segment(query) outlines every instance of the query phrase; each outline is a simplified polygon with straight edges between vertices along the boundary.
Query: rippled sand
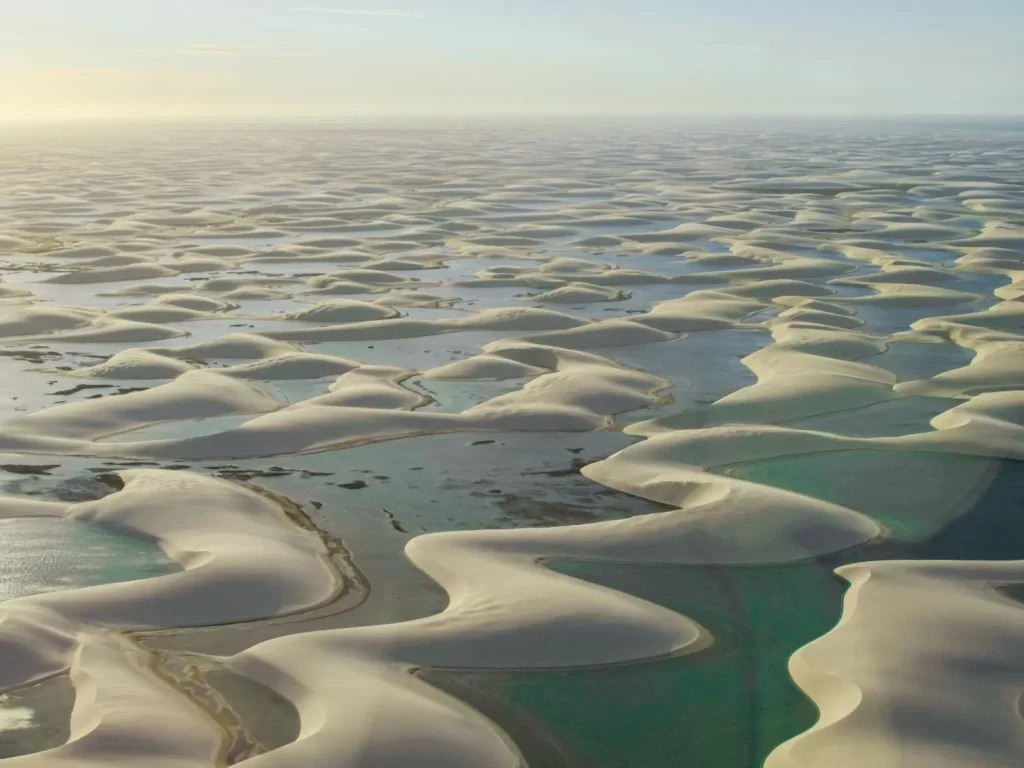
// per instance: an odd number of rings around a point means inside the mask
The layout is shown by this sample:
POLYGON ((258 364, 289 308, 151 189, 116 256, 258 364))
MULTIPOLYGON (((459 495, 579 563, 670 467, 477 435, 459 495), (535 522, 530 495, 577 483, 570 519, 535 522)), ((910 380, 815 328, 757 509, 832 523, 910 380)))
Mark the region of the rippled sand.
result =
MULTIPOLYGON (((25 577, 1 568, 0 651, 0 751, 16 765, 121 766, 380 766, 663 765, 669 744, 703 765, 839 765, 1004 766, 1020 762, 1024 619, 1013 585, 1024 583, 1024 532, 1007 523, 1024 494, 1016 472, 1024 453, 1024 135, 1011 127, 921 125, 844 128, 546 127, 378 130, 330 128, 114 128, 0 137, 0 339, 3 343, 0 544, 25 563, 25 577), (721 685, 733 685, 735 643, 754 649, 763 679, 738 686, 734 709, 765 696, 789 713, 770 726, 700 724, 698 708, 647 742, 610 737, 583 712, 559 714, 519 701, 509 674, 535 674, 542 690, 611 670, 650 670, 652 684, 724 662, 721 685), (721 580, 744 574, 765 574, 764 618, 740 617, 721 580), (817 723, 791 689, 795 683, 819 708, 817 723), (841 607, 832 568, 851 585, 841 607), (768 653, 759 626, 780 638, 768 653)), ((688 687, 658 707, 621 682, 632 716, 650 722, 704 694, 688 687)))

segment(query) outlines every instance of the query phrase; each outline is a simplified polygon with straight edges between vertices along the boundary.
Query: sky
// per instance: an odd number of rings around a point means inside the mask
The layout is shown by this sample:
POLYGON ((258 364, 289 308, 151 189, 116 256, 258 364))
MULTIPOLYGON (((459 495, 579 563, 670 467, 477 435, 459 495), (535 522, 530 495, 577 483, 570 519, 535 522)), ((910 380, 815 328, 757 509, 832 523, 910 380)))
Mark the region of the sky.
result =
POLYGON ((209 118, 295 120, 338 118, 491 115, 733 115, 1024 114, 1024 0, 539 0, 0 0, 0 119, 209 118))

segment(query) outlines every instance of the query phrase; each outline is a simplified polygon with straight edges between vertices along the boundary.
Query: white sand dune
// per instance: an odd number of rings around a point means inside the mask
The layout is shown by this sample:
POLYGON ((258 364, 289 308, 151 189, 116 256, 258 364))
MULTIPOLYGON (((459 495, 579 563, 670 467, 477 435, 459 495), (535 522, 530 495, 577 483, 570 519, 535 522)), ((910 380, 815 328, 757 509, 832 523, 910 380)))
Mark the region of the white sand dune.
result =
POLYGON ((270 301, 289 298, 290 294, 286 291, 263 287, 240 287, 220 294, 220 298, 224 300, 235 301, 270 301))
POLYGON ((129 344, 170 339, 188 336, 189 332, 182 329, 177 329, 167 325, 119 318, 111 315, 94 316, 91 326, 63 332, 58 335, 41 335, 29 337, 24 340, 36 343, 56 342, 65 343, 114 344, 122 343, 129 344))
POLYGON ((94 378, 131 379, 173 379, 184 373, 196 369, 193 365, 183 360, 178 360, 154 353, 144 349, 128 349, 117 353, 102 363, 85 368, 67 372, 67 374, 94 378))
MULTIPOLYGON (((586 321, 571 315, 544 309, 519 307, 489 309, 463 318, 435 320, 417 320, 405 318, 391 319, 369 319, 365 321, 331 325, 323 325, 313 328, 282 331, 270 331, 265 334, 270 338, 298 342, 325 341, 351 341, 410 338, 469 330, 526 331, 572 328, 586 325, 586 321)), ((376 311, 386 316, 395 313, 371 303, 376 311)), ((343 315, 364 311, 350 306, 342 310, 343 315)))
POLYGON ((151 303, 156 305, 178 307, 201 312, 225 312, 236 308, 235 304, 215 298, 186 292, 162 294, 151 303))
POLYGON ((328 393, 303 402, 293 407, 303 407, 307 405, 323 405, 337 407, 372 408, 403 410, 412 410, 430 403, 428 398, 404 387, 401 382, 415 374, 413 370, 382 366, 362 366, 354 370, 341 375, 328 388, 328 393))
POLYGON ((701 290, 692 292, 683 298, 656 303, 648 314, 637 316, 636 321, 650 327, 669 332, 699 331, 720 329, 732 327, 747 317, 769 307, 769 304, 738 296, 733 292, 722 290, 701 290))
MULTIPOLYGON (((181 570, 131 581, 42 592, 0 603, 0 693, 66 672, 76 688, 69 740, 61 747, 10 759, 14 766, 213 768, 227 763, 229 735, 220 715, 196 704, 201 675, 183 685, 170 670, 210 662, 265 684, 296 706, 302 724, 296 741, 248 759, 254 768, 523 767, 525 756, 496 722, 414 676, 417 669, 562 671, 701 652, 718 641, 687 615, 549 569, 551 560, 722 568, 800 563, 891 537, 920 543, 971 511, 1006 459, 1024 461, 1024 210, 1018 173, 1024 154, 1001 134, 944 132, 857 135, 688 128, 686 134, 652 126, 567 133, 545 129, 383 132, 230 128, 109 144, 68 136, 55 154, 43 138, 0 140, 0 162, 11 179, 0 211, 7 394, 0 451, 40 459, 11 458, 11 494, 0 497, 0 519, 97 526, 154 542, 181 570), (267 468, 334 505, 320 472, 369 472, 343 449, 387 441, 388 462, 402 466, 407 437, 480 432, 481 462, 510 459, 500 433, 528 434, 539 457, 572 432, 573 465, 605 496, 616 491, 666 506, 666 511, 560 527, 482 528, 511 522, 459 515, 484 494, 473 491, 412 531, 363 515, 387 497, 390 463, 351 507, 324 510, 329 539, 283 497, 203 473, 267 468), (428 616, 403 592, 398 613, 317 632, 282 619, 315 616, 351 585, 330 556, 352 530, 354 567, 396 547, 374 529, 403 538, 410 563, 448 595, 447 607, 428 616), (125 487, 96 501, 64 504, 30 492, 77 493, 76 466, 104 473, 125 461, 173 468, 122 471, 125 487), (208 640, 248 622, 264 633, 215 658, 187 654, 197 627, 208 640), (842 469, 807 481, 805 494, 775 486, 806 459, 842 469), (582 461, 615 430, 638 439, 597 462, 582 461), (165 629, 181 643, 159 646, 165 629)), ((851 564, 838 572, 852 584, 840 625, 793 656, 791 676, 821 710, 817 726, 774 750, 768 767, 839 765, 1004 766, 1019 763, 1024 610, 995 587, 1024 583, 1020 563, 895 561, 851 564)), ((407 583, 397 564, 373 562, 373 591, 407 583)), ((540 480, 527 505, 548 503, 540 480)))
POLYGON ((980 295, 932 285, 881 282, 871 286, 879 292, 869 296, 834 298, 833 301, 848 304, 884 305, 900 307, 937 306, 952 306, 974 302, 982 299, 980 295))
POLYGON ((180 306, 153 304, 155 305, 132 307, 111 312, 109 316, 126 320, 156 324, 163 324, 181 322, 188 322, 205 319, 212 319, 212 315, 203 311, 180 306))
POLYGON ((285 315, 284 319, 306 322, 325 323, 353 323, 371 320, 383 320, 398 317, 398 312, 377 304, 357 301, 334 300, 327 302, 319 302, 306 309, 298 310, 285 315))
POLYGON ((1008 766, 1018 761, 1020 752, 1020 699, 1023 682, 1024 616, 1019 605, 998 591, 999 586, 1023 583, 1024 571, 1020 563, 899 561, 846 566, 837 572, 852 585, 846 597, 844 615, 837 628, 795 654, 789 665, 794 679, 822 710, 818 724, 810 731, 779 747, 766 762, 767 768, 828 765, 849 766, 898 764, 908 766, 1008 766))
POLYGON ((969 365, 941 373, 930 379, 907 382, 897 385, 896 391, 906 394, 947 397, 967 397, 985 392, 998 391, 1024 390, 1024 337, 1019 341, 1003 341, 999 340, 977 343, 974 347, 976 355, 969 365))
POLYGON ((0 318, 0 337, 33 336, 79 328, 89 325, 95 317, 95 313, 85 309, 41 306, 29 306, 19 308, 0 318))
MULTIPOLYGON (((232 622, 273 616, 311 607, 330 599, 340 588, 340 575, 330 566, 325 545, 315 533, 295 526, 276 503, 233 483, 197 475, 159 470, 124 471, 125 489, 99 501, 63 506, 67 517, 154 540, 182 567, 182 571, 140 581, 67 590, 6 601, 0 609, 0 647, 4 648, 0 676, 5 687, 29 683, 82 663, 80 643, 109 629, 170 628, 223 622, 227 610, 232 622)), ((107 712, 123 722, 132 710, 92 704, 85 695, 76 702, 89 709, 91 720, 105 726, 107 712)), ((94 672, 96 690, 101 692, 116 684, 117 666, 126 666, 126 658, 114 665, 115 680, 107 678, 105 661, 94 672)), ((153 708, 171 708, 178 695, 165 691, 153 708)), ((153 679, 138 688, 162 687, 153 679)), ((68 749, 74 754, 74 735, 68 749)), ((136 731, 146 739, 146 729, 136 731)))
POLYGON ((241 359, 264 358, 295 352, 296 348, 289 344, 272 340, 262 335, 239 333, 228 333, 215 340, 187 346, 168 348, 150 348, 151 352, 167 357, 183 359, 241 359))
POLYGON ((48 283, 67 284, 83 284, 121 282, 135 280, 158 278, 177 274, 178 270, 171 269, 162 265, 150 263, 101 268, 86 269, 59 274, 47 279, 48 283))
POLYGON ((41 434, 64 438, 98 438, 158 422, 215 417, 228 415, 265 413, 280 408, 282 404, 265 392, 244 382, 218 373, 194 370, 185 372, 169 383, 143 391, 108 397, 99 400, 81 401, 60 405, 13 420, 7 424, 8 438, 20 433, 27 436, 41 434))
POLYGON ((606 287, 591 285, 584 282, 571 283, 556 289, 527 297, 531 302, 576 304, 594 302, 617 301, 625 296, 621 291, 606 287))
POLYGON ((218 369, 218 374, 242 379, 257 380, 317 379, 327 376, 337 376, 360 367, 358 362, 334 356, 300 352, 292 352, 244 364, 218 369))
POLYGON ((821 413, 869 405, 892 397, 896 376, 883 369, 861 363, 822 355, 822 347, 833 341, 849 346, 849 334, 822 330, 813 339, 810 345, 814 353, 788 347, 786 343, 773 344, 743 359, 743 363, 757 375, 757 383, 726 396, 710 406, 635 425, 627 430, 632 434, 649 435, 669 429, 683 429, 740 423, 777 423, 821 413))

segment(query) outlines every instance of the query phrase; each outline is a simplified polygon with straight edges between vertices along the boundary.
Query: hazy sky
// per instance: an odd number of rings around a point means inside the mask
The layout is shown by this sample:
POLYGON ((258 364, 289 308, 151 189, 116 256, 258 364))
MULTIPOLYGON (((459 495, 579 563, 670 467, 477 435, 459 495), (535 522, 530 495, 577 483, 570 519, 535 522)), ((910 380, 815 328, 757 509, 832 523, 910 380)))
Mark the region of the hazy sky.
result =
POLYGON ((718 113, 1024 113, 1024 0, 527 0, 0 0, 0 117, 155 117, 174 116, 302 118, 331 116, 590 113, 611 114, 718 113))

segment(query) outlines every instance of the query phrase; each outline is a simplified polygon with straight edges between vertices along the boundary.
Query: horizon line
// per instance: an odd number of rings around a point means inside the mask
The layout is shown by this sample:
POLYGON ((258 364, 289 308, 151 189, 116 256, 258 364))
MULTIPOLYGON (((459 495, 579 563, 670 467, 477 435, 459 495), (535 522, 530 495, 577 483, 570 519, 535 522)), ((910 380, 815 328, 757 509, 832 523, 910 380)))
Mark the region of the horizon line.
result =
POLYGON ((588 112, 468 112, 464 113, 381 113, 302 115, 292 117, 260 113, 232 115, 207 115, 200 113, 169 115, 148 114, 132 115, 69 114, 65 115, 0 115, 0 125, 20 123, 191 123, 268 124, 316 124, 378 121, 395 122, 422 120, 433 122, 447 122, 463 120, 493 121, 540 120, 615 120, 623 122, 659 120, 713 119, 736 120, 845 120, 849 121, 902 119, 906 120, 951 119, 967 121, 1024 120, 1024 112, 867 112, 857 113, 835 112, 662 112, 639 113, 588 112))

